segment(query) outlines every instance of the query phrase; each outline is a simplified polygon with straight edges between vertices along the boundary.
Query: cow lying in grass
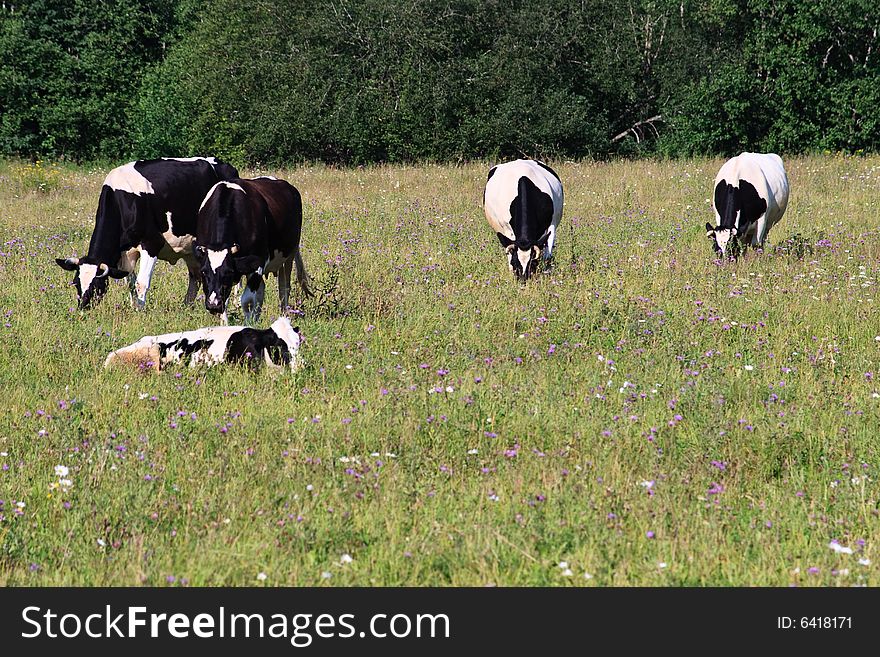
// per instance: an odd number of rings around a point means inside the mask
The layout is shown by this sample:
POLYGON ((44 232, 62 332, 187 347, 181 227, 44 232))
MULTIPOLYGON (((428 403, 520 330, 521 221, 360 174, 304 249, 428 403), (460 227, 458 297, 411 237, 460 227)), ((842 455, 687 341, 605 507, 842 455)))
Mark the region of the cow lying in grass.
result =
POLYGON ((298 327, 292 327, 288 319, 282 317, 274 322, 269 329, 257 329, 241 326, 219 326, 202 328, 190 331, 143 337, 135 343, 111 352, 105 360, 104 367, 119 364, 128 364, 159 371, 171 363, 188 363, 189 367, 212 366, 221 363, 239 363, 256 370, 264 364, 273 369, 288 367, 294 372, 301 364, 299 350, 301 339, 298 327))

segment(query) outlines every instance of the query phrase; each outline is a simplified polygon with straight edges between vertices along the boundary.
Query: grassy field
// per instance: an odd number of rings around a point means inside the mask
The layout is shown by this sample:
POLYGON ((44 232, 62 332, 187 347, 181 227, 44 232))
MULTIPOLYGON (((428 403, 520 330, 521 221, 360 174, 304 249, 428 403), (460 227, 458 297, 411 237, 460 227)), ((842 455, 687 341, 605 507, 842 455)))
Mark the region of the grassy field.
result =
MULTIPOLYGON (((305 336, 303 369, 294 375, 254 374, 235 368, 170 370, 160 375, 101 368, 107 352, 146 335, 211 325, 201 295, 194 308, 183 308, 186 268, 159 263, 145 314, 132 311, 124 284, 113 284, 99 308, 77 312, 70 274, 57 267, 53 258, 85 253, 104 171, 5 161, 0 172, 0 584, 15 585, 780 585, 880 585, 880 314, 876 297, 880 247, 880 158, 816 157, 788 160, 792 194, 787 214, 771 234, 767 252, 725 264, 715 261, 704 230, 717 159, 682 162, 553 162, 567 192, 554 269, 523 287, 515 283, 479 205, 488 165, 259 170, 289 179, 305 197, 303 258, 323 293, 289 311, 305 336)), ((277 317, 277 284, 270 280, 262 327, 277 317)))

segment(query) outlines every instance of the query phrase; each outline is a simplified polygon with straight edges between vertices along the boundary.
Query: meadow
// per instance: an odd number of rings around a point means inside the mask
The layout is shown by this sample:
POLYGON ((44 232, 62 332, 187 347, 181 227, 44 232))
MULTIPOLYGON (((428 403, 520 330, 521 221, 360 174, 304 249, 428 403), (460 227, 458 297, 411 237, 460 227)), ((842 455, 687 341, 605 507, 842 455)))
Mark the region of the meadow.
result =
MULTIPOLYGON (((145 313, 132 310, 124 283, 114 283, 97 309, 78 312, 70 277, 53 260, 86 252, 104 169, 6 160, 0 169, 0 585, 274 585, 827 586, 880 585, 880 314, 876 297, 880 247, 880 157, 813 156, 787 159, 792 200, 763 253, 751 252, 736 262, 717 262, 705 234, 712 180, 723 160, 554 162, 567 194, 553 267, 524 286, 515 282, 480 207, 488 163, 354 168, 303 166, 288 170, 250 169, 247 175, 272 173, 293 183, 304 197, 303 257, 320 293, 313 299, 293 298, 289 315, 305 336, 303 368, 295 374, 252 373, 235 367, 153 373, 101 367, 108 352, 146 335, 213 324, 200 295, 194 308, 183 308, 186 268, 159 262, 145 313)), ((278 317, 276 280, 272 278, 260 327, 278 317)))

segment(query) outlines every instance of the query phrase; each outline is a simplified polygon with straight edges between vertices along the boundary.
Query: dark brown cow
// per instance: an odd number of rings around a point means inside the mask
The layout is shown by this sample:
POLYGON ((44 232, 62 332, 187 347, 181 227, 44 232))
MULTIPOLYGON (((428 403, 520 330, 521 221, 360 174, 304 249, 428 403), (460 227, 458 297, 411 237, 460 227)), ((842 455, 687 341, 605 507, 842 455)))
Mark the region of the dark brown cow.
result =
POLYGON ((309 279, 300 254, 300 243, 302 224, 302 203, 299 191, 286 181, 270 177, 235 179, 217 183, 207 194, 198 215, 195 252, 200 268, 207 309, 212 313, 220 315, 222 324, 227 324, 227 304, 233 286, 246 277, 246 285, 240 299, 246 322, 251 323, 258 320, 265 294, 265 276, 274 272, 278 279, 281 313, 287 309, 292 268, 295 264, 297 280, 304 292, 310 295, 309 279))

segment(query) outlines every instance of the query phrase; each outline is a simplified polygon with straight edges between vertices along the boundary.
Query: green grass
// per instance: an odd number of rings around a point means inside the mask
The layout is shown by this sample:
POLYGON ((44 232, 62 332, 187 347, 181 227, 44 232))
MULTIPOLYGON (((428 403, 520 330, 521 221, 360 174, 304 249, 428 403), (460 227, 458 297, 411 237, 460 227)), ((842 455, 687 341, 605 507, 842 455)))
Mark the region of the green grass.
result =
MULTIPOLYGON (((554 268, 525 286, 515 284, 479 205, 488 164, 342 169, 311 167, 271 172, 294 183, 305 197, 304 259, 324 295, 299 304, 294 319, 305 335, 304 368, 292 377, 232 369, 171 370, 159 375, 101 368, 107 353, 142 336, 212 324, 203 304, 184 309, 185 269, 159 263, 145 314, 132 311, 124 284, 113 284, 99 308, 77 312, 69 276, 53 260, 86 251, 103 172, 59 167, 38 175, 16 162, 0 163, 0 500, 0 584, 23 585, 194 585, 252 585, 264 571, 267 585, 879 585, 878 467, 880 463, 880 315, 875 297, 880 256, 880 157, 789 159, 792 194, 787 215, 772 232, 768 250, 719 267, 704 234, 712 179, 722 160, 675 162, 553 162, 567 191, 554 268), (69 467, 73 488, 49 490, 58 464, 69 467), (845 555, 828 548, 832 539, 854 551, 845 555)), ((275 279, 270 280, 262 326, 277 316, 275 279)))

